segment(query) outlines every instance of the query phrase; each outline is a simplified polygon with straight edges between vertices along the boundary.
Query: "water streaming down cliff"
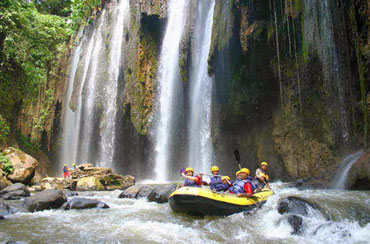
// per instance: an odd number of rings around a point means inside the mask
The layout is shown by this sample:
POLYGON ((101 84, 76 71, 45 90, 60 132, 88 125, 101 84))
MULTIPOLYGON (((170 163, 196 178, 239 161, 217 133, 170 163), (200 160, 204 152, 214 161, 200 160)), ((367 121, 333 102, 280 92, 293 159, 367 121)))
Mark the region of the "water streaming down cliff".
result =
POLYGON ((179 88, 181 81, 179 65, 180 49, 181 38, 183 34, 184 28, 186 22, 188 1, 184 0, 172 0, 169 4, 168 17, 168 21, 161 49, 159 69, 159 82, 157 106, 157 119, 154 134, 155 132, 155 168, 156 180, 161 181, 167 180, 169 169, 169 162, 173 145, 172 144, 174 129, 174 120, 175 112, 179 109, 177 106, 177 101, 182 93, 179 88))
POLYGON ((337 175, 334 179, 333 183, 332 184, 332 188, 335 189, 343 190, 346 188, 347 178, 348 173, 353 165, 360 157, 364 155, 364 151, 361 151, 351 154, 344 158, 340 165, 340 167, 337 173, 337 175))
POLYGON ((212 109, 213 85, 214 79, 208 75, 208 59, 211 43, 213 20, 215 1, 198 1, 197 15, 193 40, 192 45, 192 63, 190 73, 190 116, 188 144, 189 150, 188 162, 201 172, 207 172, 214 161, 214 157, 211 133, 212 109))
POLYGON ((122 55, 122 48, 124 37, 124 30, 128 29, 130 17, 128 0, 122 0, 113 5, 112 9, 104 9, 96 23, 85 30, 84 37, 79 47, 83 50, 81 58, 75 56, 71 68, 69 83, 67 90, 68 95, 73 87, 73 95, 67 96, 66 107, 66 111, 64 115, 64 135, 73 135, 70 137, 63 136, 61 163, 84 162, 95 162, 101 166, 110 167, 114 167, 113 162, 115 143, 116 118, 118 107, 118 84, 120 81, 120 74, 122 55), (72 112, 68 106, 74 107, 76 112, 72 112), (71 82, 74 83, 72 87, 71 82))

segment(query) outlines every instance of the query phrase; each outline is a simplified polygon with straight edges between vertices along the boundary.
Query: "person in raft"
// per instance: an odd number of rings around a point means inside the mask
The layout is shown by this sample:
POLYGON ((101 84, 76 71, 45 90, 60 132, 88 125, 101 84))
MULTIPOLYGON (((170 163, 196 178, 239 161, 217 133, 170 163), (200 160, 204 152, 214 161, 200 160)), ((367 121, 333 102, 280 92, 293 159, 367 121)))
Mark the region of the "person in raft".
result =
POLYGON ((256 175, 255 177, 258 181, 259 188, 262 188, 266 186, 264 185, 268 185, 269 177, 267 173, 268 165, 268 163, 266 162, 262 162, 261 165, 261 167, 256 170, 256 175))
POLYGON ((72 170, 76 170, 77 169, 76 164, 77 163, 73 163, 72 166, 72 170))
POLYGON ((222 178, 219 174, 219 168, 218 166, 214 166, 211 168, 212 176, 209 178, 211 178, 210 189, 214 192, 224 191, 225 188, 223 182, 222 183, 222 178))
POLYGON ((63 171, 64 175, 64 179, 69 178, 71 177, 69 171, 70 171, 67 165, 68 164, 64 164, 63 171))
POLYGON ((184 186, 195 187, 201 187, 202 179, 201 174, 199 177, 198 175, 194 176, 194 169, 190 167, 187 167, 184 174, 183 172, 182 175, 185 179, 186 177, 185 181, 184 186))
POLYGON ((252 177, 249 176, 250 171, 247 168, 243 168, 235 173, 237 178, 232 187, 229 188, 229 192, 233 194, 237 194, 238 197, 251 197, 253 194, 256 187, 252 182, 252 177))
POLYGON ((223 176, 222 178, 222 182, 224 186, 222 187, 224 188, 223 191, 228 191, 231 186, 233 186, 233 182, 232 184, 231 180, 229 176, 223 176))

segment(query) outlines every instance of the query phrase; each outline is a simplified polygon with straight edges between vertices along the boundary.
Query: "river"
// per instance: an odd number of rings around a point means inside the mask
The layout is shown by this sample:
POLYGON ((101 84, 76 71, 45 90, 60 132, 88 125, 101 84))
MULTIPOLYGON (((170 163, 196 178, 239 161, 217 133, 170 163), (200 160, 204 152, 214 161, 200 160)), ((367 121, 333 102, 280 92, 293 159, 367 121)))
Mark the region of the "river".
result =
MULTIPOLYGON (((273 183, 272 187, 275 193, 262 208, 249 213, 240 213, 225 217, 194 217, 183 214, 173 213, 168 203, 164 204, 159 204, 142 199, 118 199, 119 191, 109 192, 94 192, 92 198, 101 200, 109 205, 111 209, 69 210, 50 210, 34 213, 18 213, 8 216, 6 220, 0 221, 0 243, 5 243, 9 241, 16 241, 20 243, 160 243, 302 243, 370 243, 370 192, 364 192, 336 190, 299 190, 282 183, 273 183), (303 216, 304 232, 301 236, 291 234, 292 230, 287 221, 287 215, 280 215, 277 211, 278 202, 282 198, 293 195, 303 197, 320 205, 322 212, 312 209, 307 216, 303 216)), ((91 192, 80 193, 81 196, 88 196, 91 192)))

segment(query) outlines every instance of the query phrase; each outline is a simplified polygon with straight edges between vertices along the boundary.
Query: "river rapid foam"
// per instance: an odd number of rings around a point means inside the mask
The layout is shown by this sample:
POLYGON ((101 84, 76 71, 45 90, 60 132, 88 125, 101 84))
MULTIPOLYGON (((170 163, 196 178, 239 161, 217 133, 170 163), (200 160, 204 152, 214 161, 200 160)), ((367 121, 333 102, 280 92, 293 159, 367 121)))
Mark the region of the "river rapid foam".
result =
MULTIPOLYGON (((289 243, 370 243, 370 192, 341 191, 333 190, 300 190, 289 187, 282 183, 273 183, 272 187, 276 194, 272 196, 262 208, 248 213, 240 213, 225 217, 195 217, 182 214, 173 213, 168 204, 159 204, 142 199, 118 199, 119 191, 109 192, 94 192, 91 198, 101 200, 109 205, 111 209, 68 210, 50 210, 34 213, 18 213, 8 216, 6 220, 0 221, 0 243, 5 243, 9 241, 15 241, 22 243, 164 243, 289 243), (321 211, 310 209, 308 216, 302 216, 304 228, 302 235, 291 235, 292 229, 287 220, 287 215, 280 215, 277 210, 279 200, 291 195, 303 197, 320 205, 321 211)), ((92 193, 81 193, 81 197, 92 193)))

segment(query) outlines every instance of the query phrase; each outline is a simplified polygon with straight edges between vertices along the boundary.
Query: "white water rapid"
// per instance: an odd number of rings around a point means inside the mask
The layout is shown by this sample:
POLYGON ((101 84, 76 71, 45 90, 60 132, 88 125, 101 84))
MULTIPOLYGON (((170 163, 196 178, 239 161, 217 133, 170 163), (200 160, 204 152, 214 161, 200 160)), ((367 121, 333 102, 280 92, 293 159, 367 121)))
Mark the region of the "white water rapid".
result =
POLYGON ((175 105, 178 97, 178 89, 181 82, 180 71, 179 67, 180 47, 181 39, 186 21, 187 16, 186 12, 188 1, 184 0, 172 0, 169 4, 169 10, 168 21, 165 33, 160 56, 159 75, 158 101, 156 105, 158 108, 158 120, 155 129, 155 172, 157 181, 166 181, 168 176, 168 172, 173 130, 173 117, 174 113, 177 109, 175 105))
POLYGON ((299 190, 285 186, 281 183, 273 183, 272 187, 275 193, 261 208, 248 213, 239 213, 226 217, 194 217, 183 214, 173 213, 168 203, 160 204, 149 202, 145 198, 139 199, 118 199, 119 191, 109 192, 95 192, 93 197, 89 196, 92 192, 80 192, 80 197, 84 197, 101 200, 109 205, 110 209, 60 210, 48 210, 32 213, 21 212, 6 216, 6 220, 0 220, 0 243, 14 242, 21 243, 136 243, 156 244, 161 243, 190 243, 215 244, 219 243, 238 244, 244 243, 263 244, 270 243, 278 244, 289 243, 293 244, 300 243, 315 244, 319 243, 334 244, 342 243, 351 244, 362 244, 369 243, 370 237, 370 192, 353 192, 330 190, 299 190), (289 196, 298 196, 320 205, 321 210, 311 209, 306 215, 301 215, 303 222, 303 232, 299 235, 294 235, 288 221, 289 214, 281 215, 277 211, 279 200, 289 196))
POLYGON ((201 172, 208 172, 212 163, 214 162, 213 148, 211 134, 212 106, 213 85, 214 79, 208 75, 208 58, 210 49, 215 1, 211 1, 198 1, 197 15, 194 36, 193 47, 192 54, 193 52, 190 80, 190 114, 189 137, 188 147, 189 147, 188 163, 201 172))

